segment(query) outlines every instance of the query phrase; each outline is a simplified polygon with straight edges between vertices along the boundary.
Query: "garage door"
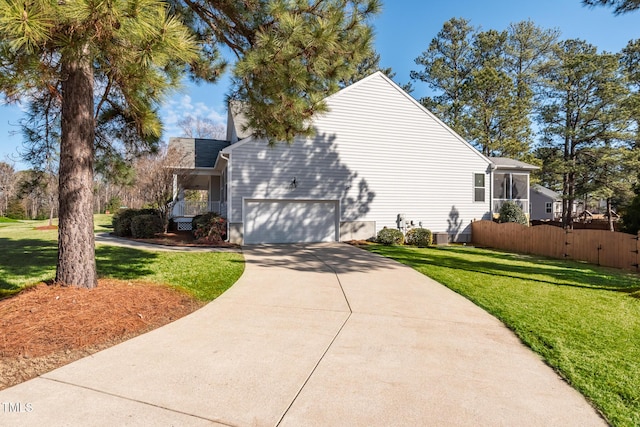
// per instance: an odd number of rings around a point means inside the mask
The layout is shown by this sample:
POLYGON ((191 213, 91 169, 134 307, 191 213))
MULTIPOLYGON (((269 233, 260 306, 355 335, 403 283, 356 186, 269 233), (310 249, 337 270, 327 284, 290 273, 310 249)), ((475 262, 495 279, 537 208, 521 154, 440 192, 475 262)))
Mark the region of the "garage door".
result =
POLYGON ((274 243, 327 242, 336 240, 337 218, 337 201, 263 200, 244 200, 244 244, 274 243))

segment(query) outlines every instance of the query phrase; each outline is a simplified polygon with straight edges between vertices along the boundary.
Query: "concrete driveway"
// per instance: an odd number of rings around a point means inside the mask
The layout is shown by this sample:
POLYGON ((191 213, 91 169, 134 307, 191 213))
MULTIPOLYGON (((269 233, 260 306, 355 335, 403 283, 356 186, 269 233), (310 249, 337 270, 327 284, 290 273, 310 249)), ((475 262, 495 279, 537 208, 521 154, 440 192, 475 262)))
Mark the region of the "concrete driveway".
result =
POLYGON ((495 426, 593 426, 606 424, 580 394, 573 390, 497 320, 447 288, 394 261, 342 244, 244 247, 247 266, 243 277, 228 291, 204 308, 176 322, 9 389, 0 392, 0 425, 50 426, 101 425, 179 426, 202 425, 253 426, 422 426, 426 425, 495 426))

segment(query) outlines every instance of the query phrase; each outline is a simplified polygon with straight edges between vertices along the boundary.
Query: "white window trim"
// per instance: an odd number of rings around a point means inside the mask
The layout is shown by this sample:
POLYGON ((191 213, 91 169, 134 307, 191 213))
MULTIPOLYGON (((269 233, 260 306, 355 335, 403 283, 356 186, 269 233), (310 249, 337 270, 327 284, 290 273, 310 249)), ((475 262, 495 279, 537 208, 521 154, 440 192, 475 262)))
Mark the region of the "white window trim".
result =
POLYGON ((549 214, 553 213, 553 202, 545 202, 545 213, 549 214))
POLYGON ((486 173, 473 173, 472 176, 472 184, 473 190, 472 199, 474 203, 486 203, 487 197, 486 191, 487 187, 486 185, 487 183, 487 178, 486 173), (483 176, 483 180, 484 186, 480 187, 476 185, 476 177, 477 175, 481 175, 483 176), (482 189, 484 190, 483 195, 484 193, 483 199, 485 200, 477 200, 476 197, 476 190, 478 189, 482 189))

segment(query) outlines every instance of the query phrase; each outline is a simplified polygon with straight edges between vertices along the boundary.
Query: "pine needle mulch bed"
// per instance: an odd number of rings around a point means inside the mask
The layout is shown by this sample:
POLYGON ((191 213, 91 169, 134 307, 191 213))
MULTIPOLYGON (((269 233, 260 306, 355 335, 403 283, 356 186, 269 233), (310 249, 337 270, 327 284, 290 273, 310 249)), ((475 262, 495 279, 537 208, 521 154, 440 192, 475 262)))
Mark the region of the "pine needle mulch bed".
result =
POLYGON ((71 287, 51 286, 43 283, 25 290, 15 296, 0 301, 0 390, 22 382, 171 322, 196 310, 205 304, 185 292, 152 283, 104 279, 100 279, 98 287, 90 290, 71 287))

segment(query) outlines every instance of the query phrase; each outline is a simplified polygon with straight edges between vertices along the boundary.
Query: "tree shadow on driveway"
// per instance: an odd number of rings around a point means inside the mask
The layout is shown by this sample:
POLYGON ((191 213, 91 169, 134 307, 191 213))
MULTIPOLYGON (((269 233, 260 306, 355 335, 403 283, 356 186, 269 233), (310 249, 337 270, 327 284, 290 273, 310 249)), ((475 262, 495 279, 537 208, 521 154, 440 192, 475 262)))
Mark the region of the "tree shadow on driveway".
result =
POLYGON ((255 245, 244 246, 243 250, 247 256, 245 261, 248 265, 252 263, 262 267, 277 267, 303 271, 315 272, 330 269, 336 273, 341 274, 352 272, 368 272, 374 270, 388 269, 393 267, 394 261, 363 250, 344 243, 311 243, 307 244, 289 244, 255 245))

